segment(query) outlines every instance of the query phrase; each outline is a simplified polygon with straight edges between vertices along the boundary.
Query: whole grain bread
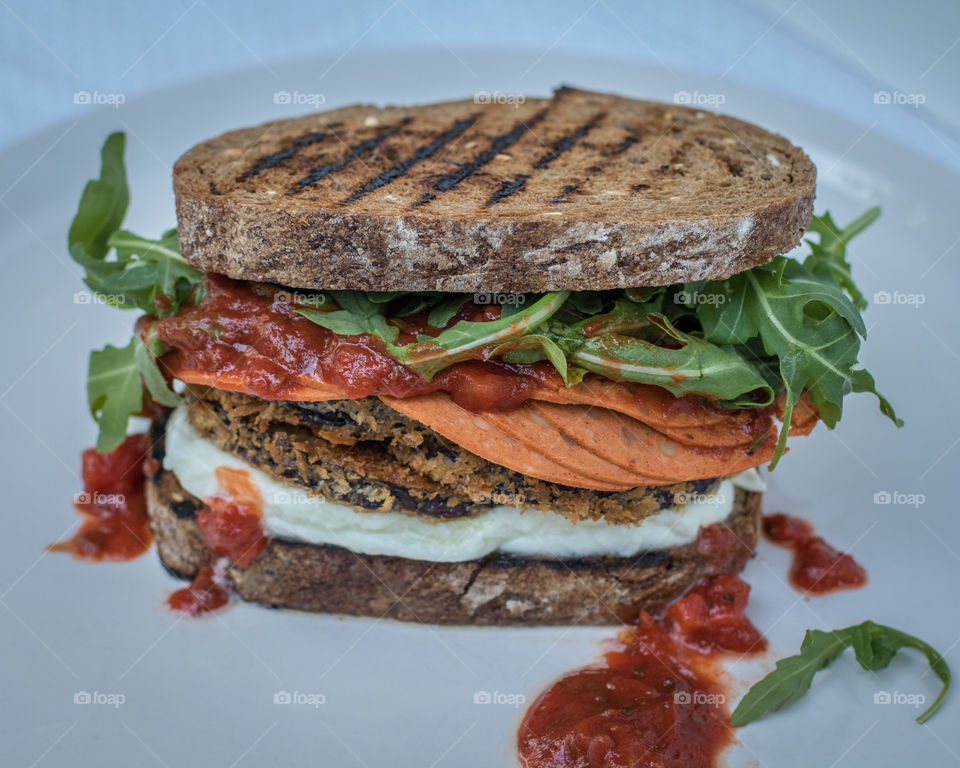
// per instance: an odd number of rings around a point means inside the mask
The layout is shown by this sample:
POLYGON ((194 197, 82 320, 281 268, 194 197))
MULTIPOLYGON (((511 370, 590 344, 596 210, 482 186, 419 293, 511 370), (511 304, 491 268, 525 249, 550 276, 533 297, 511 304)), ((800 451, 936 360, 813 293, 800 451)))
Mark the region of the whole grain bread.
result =
MULTIPOLYGON (((737 546, 719 555, 701 542, 629 558, 595 558, 575 560, 528 559, 495 555, 479 560, 455 563, 437 563, 393 557, 358 554, 333 545, 320 546, 273 539, 246 570, 232 565, 226 574, 236 594, 244 600, 305 611, 357 615, 441 624, 615 624, 632 621, 642 609, 655 614, 704 576, 719 572, 739 572, 749 558, 757 538, 762 494, 737 490, 733 511, 724 524, 736 535, 737 546)), ((194 515, 201 503, 183 490, 173 473, 162 471, 147 484, 147 505, 161 561, 171 573, 189 579, 214 558, 202 539, 194 515)))
POLYGON ((181 247, 185 258, 198 268, 239 278, 313 289, 491 291, 589 290, 726 278, 797 246, 811 218, 817 170, 807 156, 784 138, 738 119, 695 109, 561 87, 548 99, 477 99, 410 107, 358 105, 227 133, 190 149, 174 166, 174 182, 181 247))

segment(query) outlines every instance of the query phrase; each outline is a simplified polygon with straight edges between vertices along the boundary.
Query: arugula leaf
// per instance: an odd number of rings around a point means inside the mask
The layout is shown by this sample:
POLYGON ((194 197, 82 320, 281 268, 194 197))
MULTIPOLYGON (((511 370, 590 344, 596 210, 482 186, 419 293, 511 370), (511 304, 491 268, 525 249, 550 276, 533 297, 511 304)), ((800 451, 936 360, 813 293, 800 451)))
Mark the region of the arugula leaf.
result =
POLYGON ((846 290, 856 307, 861 310, 866 308, 868 302, 853 281, 850 265, 846 258, 846 246, 850 239, 861 232, 878 218, 881 212, 878 207, 873 207, 842 229, 837 226, 828 212, 821 216, 813 216, 809 231, 819 235, 819 242, 805 240, 811 248, 811 253, 805 260, 803 266, 812 273, 831 279, 846 290))
POLYGON ((154 337, 149 347, 136 334, 125 347, 118 348, 108 344, 101 350, 92 350, 89 360, 87 387, 89 408, 99 428, 96 446, 98 452, 106 453, 120 445, 125 438, 130 417, 140 414, 144 406, 144 387, 157 402, 170 407, 180 404, 181 398, 169 388, 155 360, 163 350, 156 347, 160 344, 154 337))
POLYGON ((494 348, 485 358, 489 359, 495 357, 501 357, 507 363, 531 363, 546 359, 550 361, 560 374, 565 383, 569 384, 567 356, 561 347, 549 336, 541 334, 529 334, 494 348))
MULTIPOLYGON (((149 240, 120 229, 129 201, 129 195, 123 158, 125 139, 121 132, 108 137, 102 148, 100 178, 87 183, 68 234, 68 244, 72 258, 85 269, 85 283, 96 293, 122 309, 136 308, 156 316, 173 315, 186 302, 199 300, 202 274, 181 259, 176 229, 167 230, 158 240, 149 240)), ((102 453, 117 447, 125 438, 129 418, 142 412, 146 393, 162 405, 175 406, 181 398, 170 389, 156 362, 166 350, 153 333, 149 333, 145 342, 136 333, 125 347, 107 346, 91 353, 88 370, 88 405, 99 427, 97 450, 102 453)))
POLYGON ((571 325, 569 330, 576 334, 586 336, 587 332, 592 338, 607 333, 634 335, 638 333, 651 328, 652 324, 648 317, 655 312, 650 308, 627 299, 617 299, 610 310, 603 314, 592 315, 571 325))
POLYGON ((470 299, 469 295, 459 294, 455 294, 443 300, 430 311, 426 323, 434 328, 444 328, 456 314, 467 300, 470 299))
POLYGON ((96 446, 99 453, 106 453, 120 445, 125 438, 129 416, 141 412, 143 405, 140 372, 135 359, 135 346, 138 340, 132 338, 126 347, 118 348, 108 344, 101 350, 91 351, 87 384, 88 403, 91 413, 100 427, 96 446))
POLYGON ((135 334, 133 341, 135 346, 134 359, 147 390, 154 401, 169 407, 175 407, 182 402, 182 398, 171 390, 157 363, 157 359, 168 350, 157 337, 155 328, 151 328, 144 342, 135 334))
POLYGON ((675 349, 637 338, 611 333, 589 338, 568 355, 570 361, 587 370, 612 378, 661 386, 677 396, 694 393, 706 394, 741 407, 751 407, 772 402, 775 393, 762 376, 731 347, 714 345, 698 337, 678 331, 663 315, 649 315, 647 320, 679 344, 675 349), (747 396, 758 391, 765 395, 760 399, 747 396))
POLYGON ((942 703, 951 682, 950 670, 939 653, 922 640, 894 628, 869 621, 834 631, 807 630, 799 654, 779 660, 772 672, 750 688, 731 715, 731 724, 736 727, 744 726, 771 711, 776 711, 802 697, 809 689, 816 672, 830 664, 848 647, 852 647, 857 660, 865 670, 885 669, 900 648, 907 647, 914 648, 924 653, 931 667, 943 683, 940 693, 931 705, 917 718, 917 722, 924 723, 934 715, 942 703))
POLYGON ((888 401, 877 391, 872 376, 856 368, 861 338, 866 336, 865 325, 855 305, 831 278, 812 273, 795 261, 778 255, 770 264, 754 268, 725 281, 707 283, 703 290, 716 297, 716 301, 700 303, 697 310, 706 340, 718 344, 742 344, 758 336, 767 355, 779 359, 779 373, 787 394, 783 423, 770 469, 774 468, 784 452, 793 408, 803 391, 808 390, 822 420, 832 429, 841 416, 842 398, 851 391, 874 392, 880 403, 881 411, 898 425, 902 425, 888 401))
POLYGON ((124 133, 116 132, 107 137, 101 151, 101 170, 99 179, 89 181, 85 186, 76 215, 68 232, 68 246, 71 252, 78 247, 90 259, 102 259, 108 251, 107 239, 121 226, 129 201, 129 195, 123 158, 125 142, 124 133))
POLYGON ((96 293, 108 299, 111 304, 123 309, 136 308, 153 315, 162 316, 175 314, 181 305, 192 298, 196 300, 201 289, 202 274, 181 259, 176 229, 167 230, 158 240, 146 239, 120 229, 129 201, 129 196, 123 157, 125 141, 122 132, 109 135, 101 151, 102 162, 100 178, 87 183, 68 234, 68 245, 72 258, 85 269, 85 283, 96 293), (111 248, 116 256, 109 259, 111 248))
POLYGON ((482 322, 460 321, 434 338, 401 346, 387 344, 388 351, 399 361, 418 372, 429 380, 438 372, 456 362, 472 358, 485 347, 496 346, 528 334, 548 320, 563 304, 569 296, 569 290, 546 293, 542 298, 520 311, 497 320, 482 322))

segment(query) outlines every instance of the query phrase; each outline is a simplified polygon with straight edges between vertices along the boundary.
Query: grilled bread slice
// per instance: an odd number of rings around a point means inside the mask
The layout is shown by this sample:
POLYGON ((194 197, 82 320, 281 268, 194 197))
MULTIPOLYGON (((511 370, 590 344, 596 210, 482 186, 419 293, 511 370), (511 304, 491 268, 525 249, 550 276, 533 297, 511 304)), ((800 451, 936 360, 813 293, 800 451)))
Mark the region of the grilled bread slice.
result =
MULTIPOLYGON (((334 545, 314 545, 273 539, 247 569, 231 566, 226 575, 235 592, 244 600, 305 611, 357 615, 440 624, 617 624, 634 620, 641 609, 656 614, 699 579, 712 573, 741 571, 757 539, 762 494, 737 489, 732 513, 723 524, 735 534, 736 544, 727 551, 714 551, 703 542, 641 554, 632 558, 594 558, 574 560, 549 560, 496 555, 469 562, 429 562, 396 557, 358 554, 334 545)), ((147 485, 148 508, 161 562, 176 576, 189 579, 214 558, 202 540, 194 515, 202 503, 183 490, 173 473, 161 470, 147 485)))
POLYGON ((582 290, 661 285, 707 278, 723 279, 797 246, 812 216, 816 171, 808 156, 782 137, 735 118, 688 108, 562 87, 550 99, 531 98, 519 103, 461 101, 411 107, 354 106, 231 132, 192 148, 175 164, 174 180, 181 247, 186 260, 199 268, 238 278, 314 289, 488 291, 582 290))

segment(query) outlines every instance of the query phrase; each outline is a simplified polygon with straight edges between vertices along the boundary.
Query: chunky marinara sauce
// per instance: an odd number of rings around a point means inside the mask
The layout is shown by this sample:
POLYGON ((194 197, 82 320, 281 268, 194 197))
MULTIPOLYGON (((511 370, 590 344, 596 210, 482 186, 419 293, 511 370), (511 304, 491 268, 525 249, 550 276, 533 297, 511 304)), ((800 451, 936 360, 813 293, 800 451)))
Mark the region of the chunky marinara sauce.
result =
MULTIPOLYGON (((431 382, 390 356, 378 338, 368 334, 341 336, 303 317, 289 294, 271 285, 234 280, 209 273, 204 278, 204 294, 198 304, 182 308, 177 315, 159 320, 149 317, 140 319, 141 332, 151 325, 171 351, 162 359, 169 371, 198 371, 217 375, 222 385, 232 381, 242 383, 244 391, 266 400, 284 400, 301 390, 303 380, 332 387, 352 398, 380 395, 404 398, 445 390, 459 406, 475 412, 506 412, 514 410, 543 387, 561 389, 564 383, 553 365, 546 361, 529 364, 508 364, 497 358, 486 359, 493 349, 475 349, 473 359, 458 362, 434 375, 431 382)), ((409 344, 421 336, 434 336, 462 320, 477 322, 499 319, 501 307, 466 302, 443 329, 428 326, 426 313, 390 320, 400 327, 398 344, 409 344)), ((629 384, 647 403, 655 403, 666 415, 701 414, 706 406, 703 397, 676 398, 663 389, 649 385, 629 384)), ((767 427, 769 409, 757 409, 757 422, 750 428, 767 427)))
POLYGON ((838 590, 862 587, 867 581, 867 571, 850 555, 836 549, 815 533, 813 526, 804 519, 779 513, 763 517, 763 531, 772 542, 793 550, 793 560, 789 574, 792 584, 800 590, 813 594, 822 594, 838 590))
POLYGON ((144 495, 144 462, 150 454, 150 440, 147 434, 130 435, 119 447, 108 453, 100 454, 93 448, 86 449, 82 455, 83 492, 75 497, 74 506, 82 519, 81 525, 70 539, 49 546, 50 551, 65 552, 82 559, 123 561, 137 557, 149 549, 153 540, 144 495))
MULTIPOLYGON (((464 361, 437 374, 430 382, 390 357, 379 340, 371 335, 340 336, 297 314, 298 304, 276 299, 287 295, 268 285, 233 280, 209 274, 204 279, 205 295, 196 306, 184 308, 175 316, 154 322, 160 340, 172 348, 169 360, 173 369, 192 369, 223 374, 237 374, 250 392, 266 400, 279 400, 298 387, 297 377, 305 376, 337 388, 354 398, 376 394, 407 397, 438 391, 448 391, 458 404, 473 411, 508 411, 516 408, 546 381, 557 384, 561 378, 551 364, 511 365, 496 361, 464 361)), ((441 329, 428 327, 424 315, 405 318, 399 341, 403 344, 414 340, 417 334, 437 335, 441 329)), ((478 306, 468 301, 450 323, 463 319, 475 321, 496 319, 500 307, 478 306)))
POLYGON ((534 702, 521 724, 518 740, 520 758, 526 768, 694 768, 713 765, 732 737, 721 676, 720 660, 723 653, 750 653, 766 649, 766 640, 743 614, 750 586, 734 575, 723 574, 697 584, 685 596, 671 605, 659 621, 642 612, 635 626, 620 633, 617 647, 605 655, 602 664, 565 675, 534 702))

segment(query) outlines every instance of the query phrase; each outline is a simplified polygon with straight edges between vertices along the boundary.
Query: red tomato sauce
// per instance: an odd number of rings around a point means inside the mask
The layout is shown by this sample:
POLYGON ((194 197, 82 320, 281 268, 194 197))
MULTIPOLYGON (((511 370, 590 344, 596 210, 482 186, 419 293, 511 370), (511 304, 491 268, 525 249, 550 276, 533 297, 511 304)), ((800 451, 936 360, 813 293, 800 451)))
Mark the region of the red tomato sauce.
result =
POLYGON ((618 634, 618 647, 606 654, 601 664, 564 675, 533 703, 523 719, 518 736, 519 756, 525 768, 687 768, 713 765, 732 739, 720 664, 722 652, 752 653, 765 649, 766 641, 743 614, 750 586, 734 575, 724 574, 702 582, 670 607, 660 622, 643 612, 635 626, 618 634))
POLYGON ((197 522, 204 542, 215 555, 228 558, 241 568, 246 568, 262 552, 267 542, 261 523, 263 504, 259 489, 246 470, 223 467, 216 467, 215 474, 223 494, 204 499, 204 507, 197 512, 197 522))
MULTIPOLYGON (((204 505, 197 513, 196 519, 203 541, 214 556, 228 559, 231 564, 241 568, 247 568, 265 548, 268 541, 262 527, 263 500, 259 489, 247 470, 221 466, 214 470, 221 493, 204 499, 204 505)), ((219 610, 230 603, 230 592, 226 580, 218 575, 214 567, 209 564, 201 568, 191 584, 174 592, 168 599, 168 607, 173 611, 195 616, 219 610)))
POLYGON ((189 586, 177 590, 168 597, 167 604, 172 611, 192 616, 196 616, 214 612, 228 605, 231 599, 229 590, 218 578, 212 566, 207 565, 201 568, 189 586))
POLYGON ((108 453, 102 455, 93 448, 86 449, 82 455, 83 492, 74 497, 74 506, 83 522, 70 539, 48 546, 49 551, 68 553, 80 559, 98 561, 125 561, 137 557, 150 548, 153 538, 146 509, 143 466, 150 453, 150 440, 147 434, 130 435, 120 446, 108 453))
MULTIPOLYGON (((497 361, 464 361, 437 374, 430 382, 393 359, 376 337, 369 335, 340 336, 297 314, 297 304, 275 298, 286 295, 270 285, 244 282, 210 274, 204 277, 205 295, 196 306, 183 308, 176 316, 158 320, 143 318, 140 329, 153 322, 160 340, 170 347, 171 368, 240 374, 250 392, 266 400, 279 400, 298 387, 297 376, 311 376, 356 398, 379 394, 403 398, 438 391, 448 391, 456 403, 471 410, 501 412, 515 409, 546 381, 558 386, 561 380, 553 366, 545 362, 526 365, 512 365, 497 361)), ((476 321, 499 317, 499 307, 475 306, 471 301, 450 322, 466 319, 476 321)), ((412 341, 418 332, 433 336, 440 331, 426 326, 425 316, 408 317, 399 341, 412 341)))
POLYGON ((836 549, 815 533, 813 526, 807 520, 779 513, 763 517, 763 529, 766 536, 774 543, 793 550, 793 560, 789 574, 791 582, 796 588, 811 594, 823 594, 838 590, 858 588, 866 584, 867 572, 852 556, 836 549))

